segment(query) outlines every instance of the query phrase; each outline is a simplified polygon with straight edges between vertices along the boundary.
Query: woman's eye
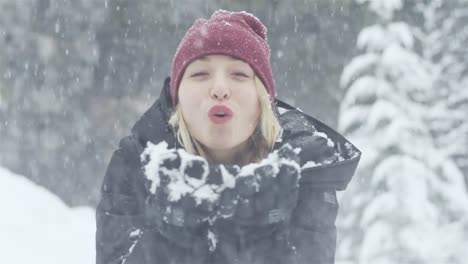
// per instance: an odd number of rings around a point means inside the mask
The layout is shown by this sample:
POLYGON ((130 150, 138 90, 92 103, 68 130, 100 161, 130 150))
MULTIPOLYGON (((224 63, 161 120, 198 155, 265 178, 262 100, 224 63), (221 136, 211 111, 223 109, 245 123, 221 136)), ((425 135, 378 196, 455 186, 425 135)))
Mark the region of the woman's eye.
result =
POLYGON ((191 77, 199 77, 197 76, 207 75, 207 73, 205 72, 199 72, 192 74, 191 77))
POLYGON ((249 76, 241 72, 236 72, 233 74, 237 76, 247 77, 249 76))

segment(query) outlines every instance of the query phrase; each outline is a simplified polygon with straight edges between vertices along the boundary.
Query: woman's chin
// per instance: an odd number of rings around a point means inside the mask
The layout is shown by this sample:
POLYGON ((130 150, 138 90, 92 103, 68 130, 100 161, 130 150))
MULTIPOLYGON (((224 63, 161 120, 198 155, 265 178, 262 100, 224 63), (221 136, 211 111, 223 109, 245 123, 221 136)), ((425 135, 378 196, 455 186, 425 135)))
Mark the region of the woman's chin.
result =
POLYGON ((224 140, 222 139, 224 138, 220 138, 220 140, 213 140, 211 141, 207 144, 205 144, 206 147, 212 150, 220 151, 227 150, 234 148, 240 144, 240 142, 236 144, 236 142, 231 142, 224 140))
POLYGON ((215 126, 206 131, 205 137, 209 142, 210 143, 216 144, 223 143, 225 144, 231 141, 234 136, 235 138, 235 130, 228 126, 215 126))

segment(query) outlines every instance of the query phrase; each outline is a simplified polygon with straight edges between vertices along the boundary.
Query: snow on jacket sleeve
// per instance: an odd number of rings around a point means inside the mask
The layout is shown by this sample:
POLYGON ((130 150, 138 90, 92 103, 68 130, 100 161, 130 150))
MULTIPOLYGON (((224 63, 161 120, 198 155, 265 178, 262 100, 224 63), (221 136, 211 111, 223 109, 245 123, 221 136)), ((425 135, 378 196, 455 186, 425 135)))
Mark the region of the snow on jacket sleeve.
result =
POLYGON ((97 207, 96 216, 97 229, 96 234, 96 264, 137 264, 154 263, 155 259, 159 259, 159 263, 170 263, 168 252, 174 252, 174 248, 168 250, 171 246, 169 242, 159 235, 155 228, 146 224, 144 210, 144 205, 146 197, 146 190, 142 178, 140 167, 139 152, 135 140, 130 136, 122 139, 119 144, 119 148, 113 153, 102 184, 100 201, 97 207))
MULTIPOLYGON (((337 234, 335 225, 338 209, 338 203, 336 197, 336 187, 335 189, 332 181, 329 185, 320 183, 329 181, 327 179, 319 180, 320 178, 329 177, 327 173, 328 169, 320 170, 320 173, 313 172, 323 166, 316 167, 307 169, 302 171, 302 178, 299 184, 299 192, 297 204, 292 214, 289 232, 289 240, 294 248, 294 255, 289 262, 300 264, 306 263, 323 264, 333 264, 335 256, 337 234)), ((336 151, 326 138, 317 134, 314 126, 310 123, 298 112, 292 111, 283 116, 284 137, 282 143, 288 143, 295 147, 301 148, 301 165, 311 161, 312 162, 318 164, 326 162, 334 163, 336 158, 336 151)))

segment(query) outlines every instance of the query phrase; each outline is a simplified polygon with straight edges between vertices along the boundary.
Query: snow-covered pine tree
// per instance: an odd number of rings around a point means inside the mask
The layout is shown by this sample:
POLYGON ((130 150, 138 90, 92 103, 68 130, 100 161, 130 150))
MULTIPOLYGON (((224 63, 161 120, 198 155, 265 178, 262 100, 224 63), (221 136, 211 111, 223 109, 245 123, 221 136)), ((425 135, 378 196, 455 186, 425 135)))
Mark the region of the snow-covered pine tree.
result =
POLYGON ((451 1, 433 0, 426 3, 420 3, 419 8, 424 16, 425 23, 422 34, 422 45, 425 57, 434 63, 434 71, 436 78, 436 86, 431 92, 431 102, 433 106, 426 116, 437 147, 454 160, 465 176, 465 182, 468 187, 468 122, 466 122, 468 113, 468 54, 466 47, 468 40, 468 0, 455 0, 451 1))
POLYGON ((415 51, 415 28, 404 21, 393 21, 394 14, 403 7, 403 0, 357 0, 361 3, 368 2, 370 10, 377 15, 377 23, 363 29, 358 36, 357 47, 362 53, 353 59, 343 71, 341 85, 346 91, 340 110, 339 127, 363 152, 363 159, 355 178, 342 198, 340 216, 337 223, 339 231, 337 263, 381 264, 405 263, 464 263, 467 257, 464 251, 467 247, 466 233, 468 210, 468 198, 462 174, 455 164, 436 148, 424 117, 428 112, 427 95, 434 85, 432 64, 415 51))

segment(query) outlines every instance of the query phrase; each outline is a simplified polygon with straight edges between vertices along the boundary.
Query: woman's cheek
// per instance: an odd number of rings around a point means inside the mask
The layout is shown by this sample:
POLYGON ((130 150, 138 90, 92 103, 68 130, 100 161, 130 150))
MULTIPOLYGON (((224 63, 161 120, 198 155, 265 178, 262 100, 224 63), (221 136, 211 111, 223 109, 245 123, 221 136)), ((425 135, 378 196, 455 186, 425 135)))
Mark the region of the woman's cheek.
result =
POLYGON ((202 107, 202 103, 200 102, 198 103, 193 103, 191 106, 191 110, 190 108, 192 119, 193 121, 198 123, 203 121, 205 119, 203 118, 206 114, 207 115, 204 111, 202 107))

